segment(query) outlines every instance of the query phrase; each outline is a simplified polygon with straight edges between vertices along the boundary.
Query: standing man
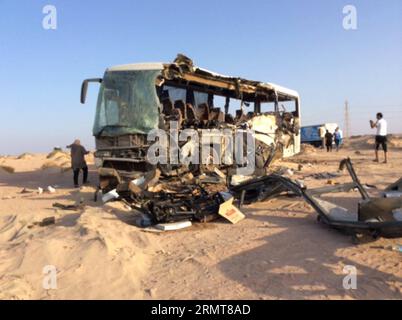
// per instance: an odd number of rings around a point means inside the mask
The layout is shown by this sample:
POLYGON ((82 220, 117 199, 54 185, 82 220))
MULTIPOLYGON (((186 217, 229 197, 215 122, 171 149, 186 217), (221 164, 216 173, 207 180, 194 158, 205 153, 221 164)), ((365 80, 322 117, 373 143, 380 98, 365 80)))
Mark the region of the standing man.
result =
POLYGON ((341 132, 339 128, 340 127, 337 127, 334 133, 334 139, 336 147, 336 150, 338 153, 339 149, 341 143, 342 137, 341 132))
POLYGON ((79 187, 78 181, 80 169, 81 170, 83 171, 83 184, 87 184, 88 182, 87 177, 88 179, 88 168, 85 159, 85 155, 89 153, 85 148, 81 145, 80 140, 76 139, 73 144, 72 144, 66 147, 71 149, 71 160, 74 178, 74 187, 77 188, 79 187))
POLYGON ((375 162, 379 162, 379 157, 378 152, 381 144, 384 152, 384 163, 388 163, 387 151, 388 153, 387 144, 387 123, 385 119, 383 119, 383 114, 378 112, 376 116, 377 120, 376 122, 370 120, 370 124, 371 128, 376 128, 375 147, 375 162))
POLYGON ((332 152, 333 136, 333 134, 328 131, 330 130, 326 130, 325 139, 325 143, 327 150, 327 152, 332 152))

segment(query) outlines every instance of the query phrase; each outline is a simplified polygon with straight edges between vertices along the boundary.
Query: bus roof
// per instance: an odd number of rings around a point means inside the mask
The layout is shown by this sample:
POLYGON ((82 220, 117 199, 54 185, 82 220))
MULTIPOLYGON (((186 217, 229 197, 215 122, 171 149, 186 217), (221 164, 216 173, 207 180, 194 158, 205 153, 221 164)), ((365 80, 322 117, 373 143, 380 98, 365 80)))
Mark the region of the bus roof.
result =
POLYGON ((287 98, 299 99, 299 95, 297 91, 272 83, 249 80, 231 76, 224 75, 205 69, 194 66, 189 58, 179 54, 173 63, 164 63, 160 62, 148 63, 137 63, 114 66, 107 69, 108 72, 125 71, 154 70, 161 70, 166 78, 170 80, 173 78, 213 86, 219 87, 223 89, 234 91, 235 90, 251 94, 263 91, 274 92, 284 100, 287 98))

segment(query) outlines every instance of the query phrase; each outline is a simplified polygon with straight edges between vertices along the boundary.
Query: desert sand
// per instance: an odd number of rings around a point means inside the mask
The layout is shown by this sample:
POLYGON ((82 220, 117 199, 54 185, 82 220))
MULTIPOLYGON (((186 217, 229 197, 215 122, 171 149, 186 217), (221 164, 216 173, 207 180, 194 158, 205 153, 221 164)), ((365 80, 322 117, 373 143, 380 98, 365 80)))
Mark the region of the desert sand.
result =
MULTIPOLYGON (((243 207, 246 219, 234 225, 222 220, 204 224, 195 224, 186 230, 161 233, 149 233, 136 226, 137 214, 119 202, 104 204, 92 201, 97 179, 93 158, 89 157, 91 185, 79 189, 72 189, 72 173, 69 169, 69 155, 59 151, 51 154, 24 154, 20 156, 0 156, 0 299, 402 299, 402 253, 372 247, 402 244, 402 239, 380 239, 373 243, 355 244, 350 237, 328 228, 316 222, 316 213, 300 199, 283 197, 243 207), (345 290, 342 284, 346 274, 342 271, 347 264, 357 268, 357 290, 345 290), (50 265, 57 268, 57 289, 43 289, 44 267, 50 265), (67 211, 51 207, 54 202, 66 204, 83 203, 84 207, 74 211, 67 211), (49 216, 56 216, 56 224, 42 227, 36 223, 49 216), (46 188, 51 185, 56 189, 55 193, 47 192, 46 188), (38 187, 46 191, 39 195, 38 187)), ((303 179, 308 187, 325 186, 329 181, 305 177, 313 173, 337 171, 340 160, 350 155, 362 182, 377 186, 379 191, 402 176, 402 137, 391 137, 390 164, 373 163, 373 139, 367 136, 353 138, 340 152, 328 153, 320 149, 305 148, 303 153, 291 159, 281 161, 275 165, 298 169, 298 162, 304 162, 301 172, 295 170, 294 179, 303 179)), ((355 210, 359 194, 353 192, 332 195, 332 201, 355 210)), ((341 176, 333 179, 333 183, 351 181, 346 171, 341 176)), ((369 191, 375 195, 378 190, 369 191)))

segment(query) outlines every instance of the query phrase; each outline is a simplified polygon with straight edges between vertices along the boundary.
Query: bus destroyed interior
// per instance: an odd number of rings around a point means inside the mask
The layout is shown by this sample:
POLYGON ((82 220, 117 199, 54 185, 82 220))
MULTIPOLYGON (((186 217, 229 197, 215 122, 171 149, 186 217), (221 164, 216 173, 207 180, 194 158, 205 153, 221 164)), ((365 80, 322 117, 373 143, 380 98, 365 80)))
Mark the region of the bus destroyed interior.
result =
MULTIPOLYGON (((255 143, 255 168, 264 171, 275 158, 292 156, 300 151, 300 137, 299 96, 295 91, 271 84, 220 75, 195 67, 190 59, 180 54, 172 64, 142 64, 126 65, 109 68, 102 79, 89 79, 84 81, 81 99, 84 103, 88 81, 101 82, 93 132, 96 142, 96 157, 99 167, 115 169, 122 179, 127 181, 135 179, 147 172, 159 168, 164 176, 173 176, 189 172, 198 174, 217 168, 223 170, 238 168, 240 164, 234 163, 232 154, 226 135, 230 132, 240 134, 248 129, 252 130, 255 143), (156 130, 167 132, 168 144, 163 159, 162 154, 158 155, 159 159, 167 160, 152 164, 147 157, 156 138, 151 139, 156 130), (202 149, 202 144, 219 148, 218 156, 212 149, 211 154, 203 152, 199 161, 187 161, 186 154, 202 149)), ((103 181, 102 190, 109 191, 116 187, 113 183, 106 185, 103 181)))
POLYGON ((248 178, 266 175, 272 162, 278 158, 291 156, 300 152, 300 134, 299 97, 297 92, 277 85, 221 75, 194 66, 193 61, 180 53, 173 63, 149 63, 118 66, 107 69, 102 79, 88 79, 83 82, 80 102, 85 103, 88 82, 101 83, 93 131, 96 143, 95 159, 99 170, 100 187, 106 200, 120 197, 150 214, 154 222, 176 221, 185 218, 205 221, 215 218, 221 203, 228 201, 222 193, 231 185, 248 178))

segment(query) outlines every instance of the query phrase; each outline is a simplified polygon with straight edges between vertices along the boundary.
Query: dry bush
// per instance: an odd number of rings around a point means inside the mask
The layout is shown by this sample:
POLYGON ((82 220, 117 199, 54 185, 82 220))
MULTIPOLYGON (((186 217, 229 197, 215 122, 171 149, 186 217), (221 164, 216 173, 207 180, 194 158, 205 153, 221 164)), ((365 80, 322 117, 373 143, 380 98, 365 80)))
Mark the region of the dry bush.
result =
POLYGON ((55 168, 60 168, 60 165, 53 161, 48 161, 44 163, 41 168, 44 170, 46 169, 55 168))
POLYGON ((59 170, 63 173, 67 172, 71 170, 72 170, 71 166, 67 166, 69 167, 63 167, 59 170))
POLYGON ((67 153, 59 150, 54 150, 47 155, 47 159, 55 158, 56 156, 61 157, 70 156, 67 153))
POLYGON ((54 158, 56 159, 53 160, 58 161, 62 161, 63 159, 63 161, 71 159, 69 158, 71 157, 66 154, 62 154, 64 155, 60 155, 54 158))
POLYGON ((390 135, 389 138, 389 145, 394 148, 402 148, 402 137, 394 135, 390 135))
POLYGON ((56 162, 52 160, 46 162, 41 166, 42 170, 50 170, 51 172, 58 173, 63 173, 68 171, 71 170, 71 163, 68 161, 66 161, 61 164, 56 162))
POLYGON ((71 162, 69 161, 65 161, 67 162, 63 162, 60 166, 61 166, 61 172, 63 173, 71 170, 72 169, 71 166, 71 162))
POLYGON ((301 153, 305 154, 314 153, 316 152, 316 148, 312 145, 308 144, 301 144, 301 153))
POLYGON ((33 157, 33 155, 29 153, 24 153, 20 155, 16 158, 20 160, 26 159, 29 159, 33 157))

